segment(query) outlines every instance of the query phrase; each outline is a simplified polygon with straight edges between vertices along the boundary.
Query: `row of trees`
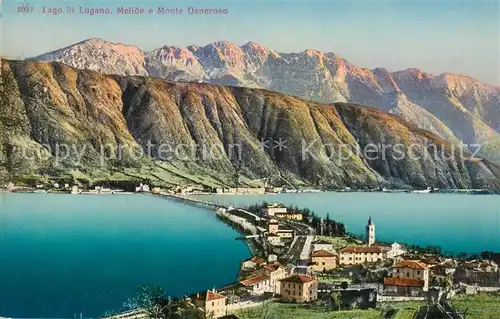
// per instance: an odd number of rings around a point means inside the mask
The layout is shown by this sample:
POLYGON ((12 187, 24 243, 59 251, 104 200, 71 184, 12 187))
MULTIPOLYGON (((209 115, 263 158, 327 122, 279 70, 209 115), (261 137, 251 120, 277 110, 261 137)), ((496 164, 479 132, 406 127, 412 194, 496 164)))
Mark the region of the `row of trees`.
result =
POLYGON ((347 235, 346 229, 344 224, 331 219, 329 214, 329 212, 324 220, 316 216, 314 212, 311 212, 311 215, 309 216, 310 224, 315 229, 317 234, 328 236, 333 236, 342 237, 347 235))

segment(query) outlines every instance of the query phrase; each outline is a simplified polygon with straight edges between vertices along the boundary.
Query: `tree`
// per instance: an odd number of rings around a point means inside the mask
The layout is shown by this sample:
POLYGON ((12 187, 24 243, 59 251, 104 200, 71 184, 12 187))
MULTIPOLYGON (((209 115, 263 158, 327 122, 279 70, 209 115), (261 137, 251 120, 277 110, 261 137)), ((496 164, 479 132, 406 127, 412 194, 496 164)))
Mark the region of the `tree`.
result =
POLYGON ((342 300, 341 297, 341 293, 337 291, 335 291, 330 294, 330 295, 333 306, 334 304, 337 308, 337 310, 339 310, 340 312, 342 300))
POLYGON ((349 304, 350 309, 352 310, 357 308, 362 304, 363 300, 364 299, 360 296, 357 297, 352 299, 350 303, 349 304))
POLYGON ((341 283, 341 288, 345 290, 346 289, 348 288, 348 282, 344 281, 341 283))

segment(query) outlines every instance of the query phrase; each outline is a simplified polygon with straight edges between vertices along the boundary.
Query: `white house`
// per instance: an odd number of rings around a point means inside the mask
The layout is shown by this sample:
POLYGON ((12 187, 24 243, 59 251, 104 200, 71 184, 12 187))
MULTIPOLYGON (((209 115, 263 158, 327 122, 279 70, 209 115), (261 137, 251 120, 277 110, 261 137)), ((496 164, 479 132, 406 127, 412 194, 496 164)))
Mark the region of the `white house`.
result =
POLYGON ((136 187, 135 191, 138 192, 150 192, 150 188, 148 184, 142 184, 142 183, 137 187, 136 187))
POLYGON ((313 251, 318 251, 323 250, 335 253, 335 251, 332 244, 323 240, 318 240, 314 242, 313 243, 313 251))
POLYGON ((387 258, 393 259, 396 257, 404 254, 407 253, 403 246, 395 242, 396 243, 391 244, 390 248, 391 249, 386 252, 387 258))
POLYGON ((255 294, 262 294, 265 292, 272 292, 273 290, 271 286, 270 277, 265 275, 254 275, 245 280, 241 281, 240 280, 240 284, 246 288, 248 292, 255 294))

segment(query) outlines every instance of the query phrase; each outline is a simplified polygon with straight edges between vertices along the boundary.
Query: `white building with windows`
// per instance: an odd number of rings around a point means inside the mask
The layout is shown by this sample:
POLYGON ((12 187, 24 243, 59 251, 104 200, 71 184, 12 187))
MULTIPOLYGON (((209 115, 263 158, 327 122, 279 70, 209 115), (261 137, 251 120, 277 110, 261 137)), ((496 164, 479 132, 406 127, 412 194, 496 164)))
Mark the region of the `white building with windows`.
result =
POLYGON ((386 256, 383 250, 379 247, 353 246, 349 246, 340 250, 339 255, 339 264, 344 265, 353 265, 367 263, 372 263, 381 261, 385 260, 386 256))
POLYGON ((287 208, 275 203, 274 204, 263 207, 261 211, 263 215, 268 216, 275 216, 276 213, 287 213, 287 208))
POLYGON ((332 253, 335 253, 335 251, 332 244, 326 241, 322 240, 317 240, 313 242, 313 251, 317 251, 324 250, 328 251, 332 253))

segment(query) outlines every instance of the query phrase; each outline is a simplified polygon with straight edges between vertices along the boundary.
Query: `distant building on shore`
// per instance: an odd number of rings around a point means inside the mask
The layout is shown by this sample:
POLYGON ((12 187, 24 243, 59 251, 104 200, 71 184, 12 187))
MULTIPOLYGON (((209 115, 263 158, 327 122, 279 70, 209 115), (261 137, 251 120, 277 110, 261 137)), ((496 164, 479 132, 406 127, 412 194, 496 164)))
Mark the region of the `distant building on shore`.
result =
POLYGON ((355 246, 349 246, 340 250, 339 255, 339 263, 342 265, 353 265, 365 263, 370 263, 377 262, 385 260, 385 255, 383 250, 379 247, 355 246))
POLYGON ((71 194, 77 194, 81 193, 81 192, 78 187, 79 186, 74 185, 73 187, 72 185, 71 192, 70 190, 71 194))
POLYGON ((237 188, 216 188, 215 191, 218 194, 245 194, 262 195, 266 193, 266 189, 262 187, 262 188, 241 187, 237 188))
POLYGON ((136 186, 135 192, 137 193, 141 193, 150 192, 150 188, 148 184, 143 184, 141 183, 137 188, 136 186))

